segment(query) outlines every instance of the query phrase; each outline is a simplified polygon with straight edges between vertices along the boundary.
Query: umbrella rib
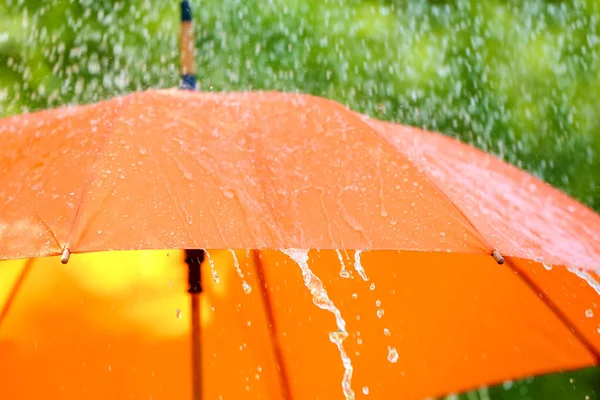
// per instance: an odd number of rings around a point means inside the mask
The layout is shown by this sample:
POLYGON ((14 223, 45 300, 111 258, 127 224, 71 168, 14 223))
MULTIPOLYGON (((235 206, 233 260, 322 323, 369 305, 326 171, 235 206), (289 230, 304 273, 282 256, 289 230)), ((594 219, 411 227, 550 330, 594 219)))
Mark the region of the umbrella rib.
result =
POLYGON ((253 262, 255 266, 258 281, 269 326, 269 330, 272 348, 276 360, 281 391, 282 391, 282 398, 286 400, 292 400, 291 390, 289 376, 286 369, 281 345, 277 337, 277 328, 275 318, 273 314, 273 304, 270 295, 266 289, 266 282, 263 265, 257 250, 252 250, 253 262))
POLYGON ((16 297, 20 289, 31 269, 34 259, 30 257, 26 262, 19 275, 8 296, 3 308, 0 312, 0 329, 2 326, 4 321, 8 315, 16 297))
POLYGON ((555 314, 559 319, 574 335, 579 341, 594 358, 594 365, 600 365, 600 353, 585 336, 559 307, 546 295, 538 284, 526 274, 513 262, 511 258, 507 258, 506 263, 534 293, 540 297, 553 314, 555 314))

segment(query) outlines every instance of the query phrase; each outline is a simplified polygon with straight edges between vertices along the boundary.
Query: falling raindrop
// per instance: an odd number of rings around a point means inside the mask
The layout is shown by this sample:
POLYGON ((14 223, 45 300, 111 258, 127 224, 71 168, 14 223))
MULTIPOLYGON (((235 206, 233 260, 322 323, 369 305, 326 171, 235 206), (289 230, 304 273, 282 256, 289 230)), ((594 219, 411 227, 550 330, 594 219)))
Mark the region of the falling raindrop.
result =
POLYGON ((388 361, 392 363, 396 363, 398 359, 398 353, 396 349, 394 347, 388 346, 388 353, 387 357, 388 361))
POLYGON ((210 265, 212 277, 213 277, 213 281, 216 285, 217 284, 220 282, 220 279, 218 275, 215 267, 214 262, 209 253, 205 248, 205 253, 210 265))
POLYGON ((242 280, 242 286, 245 293, 247 294, 251 293, 252 288, 251 287, 245 280, 244 275, 240 267, 240 265, 235 252, 233 249, 229 250, 232 255, 234 263, 235 268, 239 276, 242 280))
POLYGON ((364 281, 368 281, 369 280, 361 263, 360 255, 362 251, 363 250, 356 250, 354 257, 354 268, 364 281))
POLYGON ((308 288, 312 296, 314 304, 320 308, 330 312, 335 316, 338 332, 330 332, 330 340, 337 346, 340 353, 345 371, 342 381, 342 388, 344 395, 347 400, 354 399, 355 394, 351 387, 351 382, 353 371, 353 367, 350 359, 347 355, 343 346, 343 341, 347 338, 348 334, 346 331, 346 324, 340 312, 330 299, 321 281, 310 269, 308 265, 308 250, 302 249, 286 249, 281 251, 297 263, 301 270, 305 286, 308 288))

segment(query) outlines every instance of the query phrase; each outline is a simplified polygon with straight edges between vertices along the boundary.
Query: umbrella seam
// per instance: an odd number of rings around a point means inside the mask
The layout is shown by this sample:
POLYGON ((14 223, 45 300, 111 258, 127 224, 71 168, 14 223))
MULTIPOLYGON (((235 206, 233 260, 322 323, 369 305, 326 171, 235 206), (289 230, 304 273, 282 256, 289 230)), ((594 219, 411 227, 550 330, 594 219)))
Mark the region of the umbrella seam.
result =
POLYGON ((263 265, 257 250, 252 250, 253 260, 257 274, 257 279, 259 284, 263 306, 266 312, 266 316, 269 324, 269 332, 271 339, 271 345, 276 362, 283 399, 288 400, 292 400, 291 388, 288 374, 285 365, 285 361, 282 352, 281 345, 277 337, 277 327, 273 313, 273 305, 269 294, 267 291, 263 265))
POLYGON ((595 359, 594 364, 596 365, 600 365, 600 353, 595 347, 560 308, 550 299, 550 296, 546 295, 538 284, 524 273, 513 261, 511 257, 508 257, 506 263, 509 268, 514 271, 527 286, 531 290, 535 293, 550 310, 574 335, 577 339, 595 359))
MULTIPOLYGON (((74 238, 75 231, 84 202, 87 198, 88 189, 96 177, 98 164, 104 159, 110 138, 114 130, 113 130, 115 119, 118 113, 114 107, 106 107, 113 112, 112 113, 110 120, 105 123, 104 141, 93 164, 92 165, 88 176, 83 186, 81 194, 77 203, 77 207, 66 243, 64 244, 64 248, 70 250, 70 248, 73 244, 72 242, 74 238)), ((125 96, 116 98, 120 111, 124 110, 125 96)), ((107 101, 107 106, 111 103, 107 101)))
MULTIPOLYGON (((411 165, 415 166, 417 169, 426 179, 442 196, 466 221, 479 237, 478 238, 489 248, 485 249, 491 253, 494 248, 486 238, 477 228, 474 224, 466 215, 462 210, 437 183, 437 181, 426 171, 417 164, 412 161, 407 154, 404 153, 376 129, 360 118, 356 116, 355 112, 351 110, 348 110, 351 118, 378 135, 386 143, 392 147, 397 152, 403 155, 411 165)), ((331 100, 326 100, 340 107, 346 108, 331 100)))
POLYGON ((13 285, 4 305, 0 311, 0 331, 4 321, 8 315, 16 297, 20 290, 26 278, 31 270, 34 259, 30 257, 26 262, 14 285, 13 285))

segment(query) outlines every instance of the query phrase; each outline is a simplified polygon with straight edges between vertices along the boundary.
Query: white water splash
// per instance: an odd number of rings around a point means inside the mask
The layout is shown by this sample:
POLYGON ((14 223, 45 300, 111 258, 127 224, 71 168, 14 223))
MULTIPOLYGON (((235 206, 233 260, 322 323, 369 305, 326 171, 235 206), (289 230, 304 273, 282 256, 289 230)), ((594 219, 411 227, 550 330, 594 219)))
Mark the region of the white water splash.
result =
POLYGON ((251 287, 245 280, 243 272, 240 267, 240 265, 238 259, 234 250, 233 249, 229 249, 229 250, 232 255, 234 263, 235 268, 238 274, 242 281, 242 286, 245 293, 247 294, 251 293, 252 288, 251 287))
POLYGON ((216 269, 213 261, 209 253, 205 248, 204 251, 207 257, 211 269, 211 273, 213 278, 213 282, 217 285, 220 281, 220 279, 216 271, 216 269))
POLYGON ((345 263, 343 257, 341 253, 337 248, 336 251, 336 252, 341 265, 341 269, 339 275, 343 278, 350 278, 350 274, 349 273, 346 269, 345 267, 345 263))
POLYGON ((364 269, 362 266, 360 258, 360 254, 362 253, 362 250, 356 250, 354 257, 354 268, 364 281, 369 281, 364 269))
POLYGON ((567 268, 569 272, 570 272, 576 275, 580 278, 586 281, 591 288, 595 290, 598 295, 600 295, 600 283, 588 272, 584 270, 573 268, 567 268))
POLYGON ((353 372, 352 364, 343 347, 343 342, 348 336, 346 329, 346 324, 339 310, 329 298, 321 280, 311 271, 308 265, 308 250, 304 249, 285 249, 281 251, 297 263, 301 270, 305 286, 309 289, 315 305, 334 314, 338 331, 330 333, 329 338, 337 346, 341 356, 345 371, 342 383, 343 392, 346 400, 354 400, 355 394, 351 387, 351 380, 353 372))

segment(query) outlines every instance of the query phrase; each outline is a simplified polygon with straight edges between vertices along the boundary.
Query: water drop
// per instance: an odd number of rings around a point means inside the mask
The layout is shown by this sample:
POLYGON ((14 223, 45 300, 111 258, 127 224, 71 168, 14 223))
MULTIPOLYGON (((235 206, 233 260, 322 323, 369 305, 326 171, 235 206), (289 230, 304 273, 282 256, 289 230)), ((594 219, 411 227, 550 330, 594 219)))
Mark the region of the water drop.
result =
POLYGON ((543 260, 542 264, 545 269, 549 271, 552 270, 553 265, 548 262, 544 261, 543 260))
POLYGON ((376 300, 376 306, 379 307, 381 306, 381 301, 380 300, 376 300))
POLYGON ((392 363, 396 363, 398 359, 398 355, 397 351, 394 347, 388 346, 388 353, 387 357, 388 361, 392 363))
POLYGON ((182 310, 178 308, 177 310, 176 308, 176 317, 179 319, 183 318, 182 317, 182 310))
POLYGON ((585 312, 586 317, 588 318, 592 318, 594 315, 593 310, 591 309, 587 309, 585 312))
POLYGON ((225 197, 230 199, 234 198, 234 193, 230 190, 224 190, 223 193, 225 197))
POLYGON ((370 288, 370 290, 374 290, 375 288, 375 284, 373 283, 371 283, 370 288))
POLYGON ((377 312, 377 316, 380 320, 382 318, 384 314, 384 310, 382 309, 378 309, 377 312))
POLYGON ((355 293, 353 293, 352 296, 353 299, 357 299, 358 297, 359 296, 355 293))
POLYGON ((369 388, 366 386, 365 385, 362 389, 363 394, 368 395, 369 393, 369 388))
POLYGON ((384 328, 384 335, 389 337, 391 334, 390 330, 388 328, 384 328))

